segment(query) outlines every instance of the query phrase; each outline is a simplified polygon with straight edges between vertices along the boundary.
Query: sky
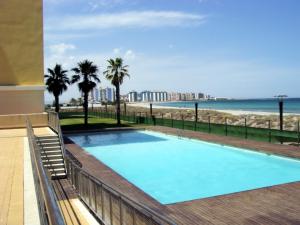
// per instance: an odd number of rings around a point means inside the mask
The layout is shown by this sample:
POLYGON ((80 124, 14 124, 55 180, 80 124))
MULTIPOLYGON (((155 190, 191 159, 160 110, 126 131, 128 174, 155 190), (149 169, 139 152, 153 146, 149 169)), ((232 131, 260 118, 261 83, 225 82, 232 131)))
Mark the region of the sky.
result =
MULTIPOLYGON (((105 87, 110 85, 103 76, 103 72, 107 66, 107 60, 111 58, 122 57, 125 64, 129 66, 130 78, 125 80, 120 93, 125 94, 130 91, 157 90, 180 92, 202 92, 218 97, 241 98, 265 98, 284 93, 290 97, 299 97, 300 71, 300 0, 165 0, 44 0, 44 56, 45 74, 47 68, 52 68, 57 63, 62 64, 64 68, 69 70, 82 60, 88 59, 94 62, 99 68, 100 86, 105 87)), ((74 84, 61 97, 62 101, 67 101, 72 97, 79 97, 78 86, 74 84)), ((46 102, 52 101, 52 96, 46 93, 46 102)))

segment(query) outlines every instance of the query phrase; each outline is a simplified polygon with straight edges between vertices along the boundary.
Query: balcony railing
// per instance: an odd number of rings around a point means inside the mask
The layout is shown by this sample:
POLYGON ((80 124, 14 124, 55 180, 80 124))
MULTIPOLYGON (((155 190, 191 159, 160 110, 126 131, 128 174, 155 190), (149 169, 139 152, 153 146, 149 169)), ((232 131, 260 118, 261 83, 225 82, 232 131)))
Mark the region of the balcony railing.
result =
POLYGON ((68 174, 69 179, 78 192, 81 198, 93 213, 106 225, 118 225, 122 224, 135 225, 172 225, 176 225, 173 221, 143 205, 129 198, 124 195, 95 177, 91 175, 82 168, 80 163, 71 153, 66 150, 66 156, 65 156, 68 174))
POLYGON ((27 135, 28 139, 32 165, 34 181, 35 188, 38 205, 41 224, 48 225, 48 224, 55 225, 64 225, 65 223, 59 207, 57 199, 53 188, 51 182, 50 174, 44 167, 42 163, 39 146, 37 144, 33 129, 28 118, 26 122, 27 128, 27 135))

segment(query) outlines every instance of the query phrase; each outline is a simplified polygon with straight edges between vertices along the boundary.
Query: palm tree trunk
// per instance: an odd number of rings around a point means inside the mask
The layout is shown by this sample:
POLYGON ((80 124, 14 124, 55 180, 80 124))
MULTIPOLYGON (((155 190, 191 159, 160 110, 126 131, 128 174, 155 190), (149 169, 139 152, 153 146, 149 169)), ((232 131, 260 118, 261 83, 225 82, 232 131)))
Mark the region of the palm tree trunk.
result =
POLYGON ((87 127, 88 123, 88 92, 85 92, 84 95, 84 123, 87 127))
POLYGON ((59 113, 59 96, 57 95, 53 96, 55 97, 55 112, 59 113))
POLYGON ((120 84, 116 85, 116 104, 117 120, 117 125, 121 125, 120 114, 120 85, 118 85, 120 84))

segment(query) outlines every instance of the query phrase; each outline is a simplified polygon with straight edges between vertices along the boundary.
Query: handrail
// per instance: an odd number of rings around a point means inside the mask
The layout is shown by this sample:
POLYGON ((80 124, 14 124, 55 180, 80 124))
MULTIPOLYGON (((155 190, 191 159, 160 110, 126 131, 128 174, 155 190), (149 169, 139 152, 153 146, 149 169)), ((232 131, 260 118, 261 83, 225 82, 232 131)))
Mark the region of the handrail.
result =
POLYGON ((59 207, 57 202, 58 202, 51 183, 50 178, 49 172, 43 166, 39 148, 37 144, 33 129, 31 123, 27 117, 26 123, 27 131, 27 135, 28 139, 32 165, 36 194, 38 202, 39 213, 41 224, 50 225, 64 225, 65 223, 59 207))
POLYGON ((111 211, 115 208, 112 207, 112 198, 117 199, 119 206, 119 211, 120 215, 118 220, 123 224, 122 207, 128 206, 132 209, 133 213, 133 221, 135 217, 134 214, 139 214, 146 218, 147 224, 156 224, 173 225, 177 224, 166 217, 158 213, 146 206, 124 195, 110 186, 99 179, 90 174, 79 165, 78 166, 77 159, 67 149, 66 160, 68 175, 68 177, 75 188, 78 192, 80 197, 93 212, 98 216, 100 220, 106 223, 113 225, 114 216, 116 213, 111 211), (104 204, 103 190, 109 194, 108 201, 110 202, 106 203, 110 206, 109 212, 110 210, 108 222, 103 220, 107 219, 104 215, 104 204), (100 201, 102 205, 101 213, 98 212, 97 201, 100 201), (101 202, 99 197, 95 191, 101 189, 101 202))
POLYGON ((65 154, 65 148, 62 133, 58 113, 49 111, 48 114, 48 126, 55 132, 56 132, 59 138, 61 146, 63 158, 64 158, 65 154))
MULTIPOLYGON (((93 176, 83 169, 82 165, 78 159, 63 146, 63 141, 61 129, 58 114, 54 112, 48 112, 48 118, 49 127, 55 131, 59 136, 63 148, 64 154, 64 158, 66 165, 67 176, 77 191, 79 195, 88 207, 101 221, 105 222, 104 210, 102 210, 102 216, 97 215, 97 209, 95 206, 98 204, 96 200, 96 194, 91 192, 91 187, 86 186, 91 182, 96 185, 92 187, 95 189, 101 188, 101 190, 104 190, 109 193, 110 216, 109 214, 110 219, 107 223, 111 225, 114 225, 113 220, 113 214, 112 199, 114 196, 118 198, 119 204, 120 218, 121 224, 124 224, 122 220, 122 207, 129 206, 133 211, 133 219, 139 214, 143 215, 147 220, 152 222, 145 224, 153 224, 176 225, 173 221, 163 216, 144 205, 133 200, 119 192, 99 179, 93 176), (79 180, 84 178, 82 176, 88 178, 88 182, 81 180, 83 182, 78 182, 79 180), (87 200, 86 193, 89 189, 89 196, 87 200), (78 171, 79 173, 73 175, 74 171, 78 171), (94 199, 92 204, 92 198, 94 199), (76 176, 77 178, 73 177, 76 176)), ((103 195, 100 201, 103 201, 103 195)))

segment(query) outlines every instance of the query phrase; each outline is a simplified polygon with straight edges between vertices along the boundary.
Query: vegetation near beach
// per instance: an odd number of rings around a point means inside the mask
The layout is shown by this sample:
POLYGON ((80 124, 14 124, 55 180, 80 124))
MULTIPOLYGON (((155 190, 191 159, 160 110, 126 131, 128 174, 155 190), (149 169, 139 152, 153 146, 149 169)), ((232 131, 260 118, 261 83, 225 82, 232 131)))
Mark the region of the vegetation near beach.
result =
POLYGON ((59 112, 59 97, 63 92, 67 90, 68 87, 66 86, 70 84, 70 81, 68 77, 67 76, 67 70, 64 70, 60 64, 56 64, 54 68, 53 69, 49 68, 47 70, 48 72, 49 73, 43 76, 46 78, 46 85, 48 92, 53 94, 55 101, 55 111, 58 112, 59 112))
POLYGON ((121 124, 120 115, 120 87, 122 84, 126 76, 129 77, 128 71, 127 69, 128 65, 123 65, 123 59, 121 58, 116 58, 115 60, 113 59, 108 60, 109 65, 108 66, 106 71, 104 71, 104 74, 107 80, 108 79, 111 83, 111 84, 115 86, 116 90, 116 106, 117 120, 117 124, 120 125, 121 124))
POLYGON ((87 125, 88 123, 88 98, 89 94, 96 86, 100 81, 98 77, 98 68, 97 66, 93 64, 93 62, 88 60, 84 60, 84 61, 78 63, 77 67, 76 67, 71 70, 75 73, 72 77, 72 83, 75 83, 79 82, 78 85, 79 90, 83 93, 84 100, 83 104, 84 112, 84 124, 87 125))
MULTIPOLYGON (((209 119, 211 123, 224 124, 227 118, 228 125, 243 126, 245 125, 245 118, 248 127, 265 128, 269 128, 269 120, 270 122, 270 129, 279 129, 279 119, 278 115, 261 115, 251 114, 239 115, 235 115, 228 113, 212 110, 198 110, 198 122, 208 122, 209 119)), ((167 118, 172 119, 179 120, 183 119, 189 121, 195 121, 195 113, 194 109, 153 108, 153 115, 158 118, 167 118)), ((297 131, 298 127, 298 122, 300 119, 300 115, 285 115, 284 118, 284 130, 297 131)), ((141 113, 144 115, 149 114, 149 108, 136 106, 131 106, 129 103, 126 110, 129 115, 133 113, 141 113)), ((114 110, 111 106, 108 110, 114 110)), ((125 111, 124 110, 121 106, 121 111, 125 111)))

